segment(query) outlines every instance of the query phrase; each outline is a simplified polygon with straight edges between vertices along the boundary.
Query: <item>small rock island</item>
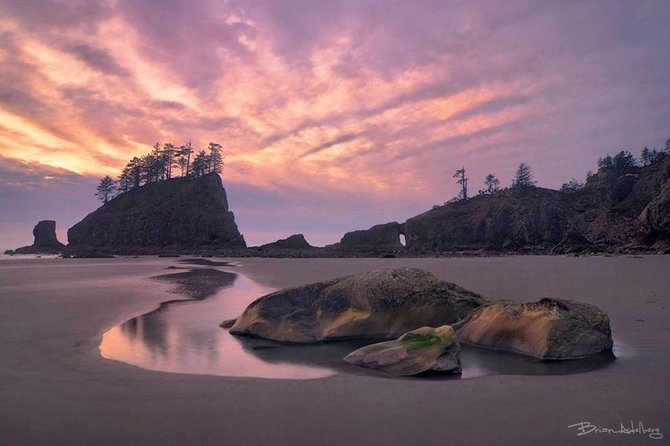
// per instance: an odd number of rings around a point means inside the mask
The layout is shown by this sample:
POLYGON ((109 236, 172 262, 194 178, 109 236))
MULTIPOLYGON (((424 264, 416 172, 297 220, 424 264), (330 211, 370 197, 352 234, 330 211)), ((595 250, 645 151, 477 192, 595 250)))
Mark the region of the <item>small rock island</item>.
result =
POLYGON ((55 254, 60 253, 65 249, 65 245, 58 241, 56 233, 56 222, 53 220, 42 220, 44 221, 39 221, 33 230, 34 242, 32 245, 18 248, 13 252, 16 254, 55 254))

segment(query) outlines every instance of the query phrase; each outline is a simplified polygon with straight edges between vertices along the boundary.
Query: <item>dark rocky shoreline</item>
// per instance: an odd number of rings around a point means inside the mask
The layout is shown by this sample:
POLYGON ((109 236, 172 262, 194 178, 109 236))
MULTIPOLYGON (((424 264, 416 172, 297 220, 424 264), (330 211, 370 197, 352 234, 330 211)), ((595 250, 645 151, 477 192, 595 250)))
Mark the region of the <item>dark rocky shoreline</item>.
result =
POLYGON ((63 250, 63 258, 106 258, 120 256, 157 255, 161 257, 195 256, 204 257, 249 258, 454 258, 520 256, 534 255, 577 256, 652 255, 670 255, 670 249, 653 249, 643 246, 632 246, 630 247, 613 247, 606 249, 573 251, 568 253, 556 253, 549 249, 537 248, 530 247, 512 251, 498 250, 481 250, 438 251, 434 252, 414 250, 392 250, 342 251, 323 248, 312 248, 308 250, 276 249, 272 250, 252 248, 242 249, 210 249, 206 248, 186 249, 148 247, 124 248, 67 248, 63 250))
POLYGON ((323 247, 313 247, 301 233, 257 247, 248 247, 236 225, 220 178, 215 173, 196 179, 178 178, 150 184, 120 195, 90 214, 68 231, 69 246, 57 245, 53 221, 46 238, 39 226, 35 228, 35 243, 28 251, 37 254, 46 245, 45 252, 53 252, 54 245, 67 257, 107 257, 117 255, 149 255, 172 256, 184 255, 281 258, 472 257, 511 255, 670 254, 670 155, 655 163, 623 170, 603 168, 589 177, 585 185, 575 190, 552 190, 533 186, 512 188, 435 207, 402 223, 391 222, 345 233, 339 242, 323 247))

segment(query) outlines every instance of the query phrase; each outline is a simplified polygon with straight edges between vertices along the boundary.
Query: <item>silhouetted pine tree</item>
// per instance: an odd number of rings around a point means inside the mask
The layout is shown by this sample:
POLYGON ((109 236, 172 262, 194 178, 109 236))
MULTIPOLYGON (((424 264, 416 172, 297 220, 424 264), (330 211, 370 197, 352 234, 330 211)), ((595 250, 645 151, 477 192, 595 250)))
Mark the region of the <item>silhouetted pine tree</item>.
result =
POLYGON ((95 195, 104 203, 106 203, 112 198, 116 188, 114 180, 110 176, 106 176, 102 178, 97 188, 95 195))
POLYGON ((517 169, 512 185, 512 187, 517 188, 526 188, 534 186, 535 182, 530 168, 527 164, 521 163, 517 169))

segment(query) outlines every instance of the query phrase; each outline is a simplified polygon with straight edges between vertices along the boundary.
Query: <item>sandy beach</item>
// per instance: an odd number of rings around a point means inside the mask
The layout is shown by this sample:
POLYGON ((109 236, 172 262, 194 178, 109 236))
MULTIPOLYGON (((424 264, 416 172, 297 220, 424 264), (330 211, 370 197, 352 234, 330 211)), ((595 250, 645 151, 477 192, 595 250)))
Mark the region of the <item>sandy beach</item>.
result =
POLYGON ((174 272, 165 268, 177 264, 175 258, 2 260, 0 270, 0 444, 5 445, 140 445, 200 444, 205 445, 449 445, 593 444, 600 445, 667 444, 670 433, 670 403, 665 396, 670 365, 670 256, 568 257, 518 257, 486 258, 394 259, 225 259, 237 264, 231 269, 266 287, 279 289, 382 267, 410 266, 422 268, 490 298, 528 301, 543 297, 563 297, 597 305, 610 315, 617 360, 602 369, 580 374, 541 376, 501 375, 456 380, 382 379, 372 376, 344 374, 309 380, 277 380, 167 373, 151 371, 101 358, 98 348, 104 332, 129 319, 157 308, 160 302, 174 298, 170 283, 147 279, 152 276, 174 272), (582 422, 619 431, 621 423, 659 429, 664 438, 655 441, 648 433, 618 433, 592 432, 580 436, 578 427, 567 427, 582 422))

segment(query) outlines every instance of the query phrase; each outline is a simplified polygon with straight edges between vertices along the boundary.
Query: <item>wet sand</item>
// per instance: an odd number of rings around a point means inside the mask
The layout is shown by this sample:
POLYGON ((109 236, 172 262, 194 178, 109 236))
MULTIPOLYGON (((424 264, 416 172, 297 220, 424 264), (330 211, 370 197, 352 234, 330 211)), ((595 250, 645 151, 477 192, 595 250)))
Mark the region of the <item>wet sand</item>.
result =
POLYGON ((155 372, 100 358, 98 348, 102 333, 119 323, 149 311, 165 300, 172 285, 146 279, 167 272, 165 268, 176 263, 175 259, 69 259, 10 260, 0 263, 0 444, 16 445, 31 444, 195 444, 344 445, 551 444, 665 444, 670 436, 670 404, 665 396, 670 364, 670 309, 670 256, 649 257, 520 257, 451 259, 237 259, 235 270, 268 287, 279 288, 327 279, 379 267, 417 266, 488 297, 530 300, 545 296, 575 299, 598 305, 610 315, 618 359, 609 367, 582 374, 542 376, 497 375, 463 380, 431 381, 374 378, 370 376, 341 374, 326 378, 298 381, 201 376, 155 372), (643 422, 646 427, 659 428, 665 436, 660 442, 641 434, 590 434, 578 437, 576 429, 568 426, 582 421, 618 429, 620 423, 643 422), (83 277, 63 283, 55 279, 74 272, 83 277), (50 276, 58 286, 48 286, 50 276))

